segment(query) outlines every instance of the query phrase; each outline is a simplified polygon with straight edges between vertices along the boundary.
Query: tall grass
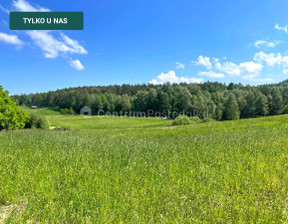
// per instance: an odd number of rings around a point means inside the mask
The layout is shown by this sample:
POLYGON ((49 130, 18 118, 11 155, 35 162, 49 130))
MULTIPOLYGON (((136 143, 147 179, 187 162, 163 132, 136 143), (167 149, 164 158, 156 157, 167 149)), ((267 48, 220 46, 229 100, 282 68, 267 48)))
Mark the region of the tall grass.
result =
MULTIPOLYGON (((166 121, 158 120, 165 123, 155 125, 154 120, 144 120, 142 125, 128 125, 129 121, 114 119, 118 126, 110 124, 105 129, 97 128, 97 118, 91 118, 96 130, 51 131, 47 130, 23 130, 0 133, 0 202, 2 208, 12 205, 16 208, 6 220, 7 223, 24 223, 28 221, 35 223, 192 223, 273 223, 287 222, 288 139, 288 116, 273 117, 236 121, 203 123, 187 126, 168 127, 166 121)), ((66 121, 65 126, 72 126, 73 117, 66 121)), ((73 119, 80 119, 76 115, 73 119)))

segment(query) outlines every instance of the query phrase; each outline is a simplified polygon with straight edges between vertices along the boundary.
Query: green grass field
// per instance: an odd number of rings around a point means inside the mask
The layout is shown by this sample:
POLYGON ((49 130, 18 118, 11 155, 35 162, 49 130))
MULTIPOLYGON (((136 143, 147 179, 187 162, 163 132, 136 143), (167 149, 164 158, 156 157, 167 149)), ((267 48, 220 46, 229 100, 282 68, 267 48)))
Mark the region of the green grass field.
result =
POLYGON ((65 116, 43 109, 33 111, 46 116, 52 126, 62 126, 73 127, 73 131, 39 130, 20 130, 0 133, 0 222, 13 223, 284 223, 288 221, 288 116, 281 116, 222 122, 201 123, 184 126, 170 126, 172 122, 154 118, 115 118, 93 117, 89 119, 78 116, 65 116))
POLYGON ((46 116, 60 115, 60 112, 59 112, 55 110, 42 108, 36 109, 31 109, 30 107, 26 107, 20 106, 19 108, 24 111, 28 113, 28 114, 31 113, 35 113, 39 115, 46 116))

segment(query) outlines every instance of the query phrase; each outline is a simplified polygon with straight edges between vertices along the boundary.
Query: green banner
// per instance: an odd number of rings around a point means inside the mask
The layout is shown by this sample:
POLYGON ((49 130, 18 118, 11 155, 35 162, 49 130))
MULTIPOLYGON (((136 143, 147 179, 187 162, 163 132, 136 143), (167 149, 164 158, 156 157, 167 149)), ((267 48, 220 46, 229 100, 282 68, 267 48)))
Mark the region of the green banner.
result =
POLYGON ((83 30, 84 26, 84 16, 83 12, 10 12, 10 29, 13 30, 83 30))

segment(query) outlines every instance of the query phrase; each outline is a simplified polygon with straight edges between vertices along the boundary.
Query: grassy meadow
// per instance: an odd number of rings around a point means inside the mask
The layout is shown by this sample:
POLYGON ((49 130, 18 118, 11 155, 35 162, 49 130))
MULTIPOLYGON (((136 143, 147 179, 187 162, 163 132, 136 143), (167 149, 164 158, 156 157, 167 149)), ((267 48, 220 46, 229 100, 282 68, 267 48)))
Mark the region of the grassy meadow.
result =
POLYGON ((123 118, 101 117, 84 118, 80 116, 64 116, 55 111, 39 109, 31 112, 46 116, 52 126, 66 126, 74 129, 70 131, 42 130, 19 130, 0 133, 0 222, 9 223, 284 223, 288 221, 288 115, 233 121, 200 123, 182 126, 171 126, 172 121, 155 118, 123 118))

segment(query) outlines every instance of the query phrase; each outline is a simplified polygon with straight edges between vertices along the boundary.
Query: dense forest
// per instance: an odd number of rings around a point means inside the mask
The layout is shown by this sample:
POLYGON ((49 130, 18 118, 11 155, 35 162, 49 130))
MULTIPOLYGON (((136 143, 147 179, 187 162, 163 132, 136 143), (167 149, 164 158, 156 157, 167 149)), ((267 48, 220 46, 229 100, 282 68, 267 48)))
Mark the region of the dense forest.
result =
POLYGON ((280 114, 288 112, 288 80, 277 84, 264 85, 254 86, 231 83, 228 85, 216 82, 208 82, 200 84, 181 84, 147 85, 127 85, 97 86, 70 88, 43 93, 16 95, 12 96, 18 105, 46 107, 78 113, 82 107, 87 106, 91 108, 94 114, 108 112, 112 113, 135 112, 142 112, 152 116, 161 113, 162 116, 174 116, 180 113, 185 113, 191 116, 202 116, 207 115, 217 120, 233 120, 241 118, 247 118, 280 114))

